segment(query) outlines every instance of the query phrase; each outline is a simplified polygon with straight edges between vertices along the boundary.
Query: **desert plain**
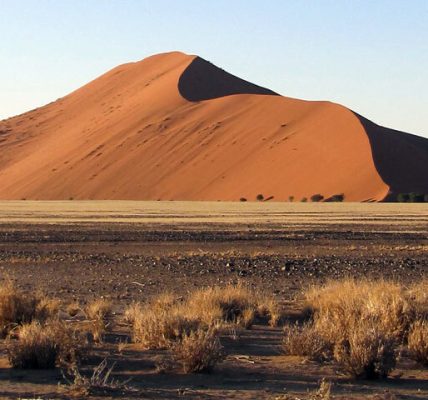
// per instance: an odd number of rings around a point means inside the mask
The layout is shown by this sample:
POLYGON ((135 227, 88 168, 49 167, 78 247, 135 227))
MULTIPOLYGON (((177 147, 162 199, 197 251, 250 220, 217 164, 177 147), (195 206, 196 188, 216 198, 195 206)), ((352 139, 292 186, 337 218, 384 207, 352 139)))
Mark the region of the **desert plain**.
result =
POLYGON ((79 368, 81 374, 88 377, 104 359, 112 370, 110 378, 122 383, 116 388, 108 388, 83 395, 73 392, 67 373, 60 368, 41 370, 11 368, 6 339, 0 340, 0 399, 130 398, 167 399, 179 398, 200 399, 325 399, 319 391, 321 381, 331 384, 331 399, 428 399, 428 370, 402 352, 394 369, 383 379, 356 379, 348 375, 333 361, 315 361, 303 356, 287 354, 284 350, 284 326, 305 320, 305 292, 315 285, 321 285, 330 280, 357 279, 392 281, 406 288, 427 279, 428 255, 428 207, 423 204, 371 203, 285 203, 265 202, 71 201, 1 201, 0 206, 0 276, 28 296, 36 292, 59 300, 59 318, 77 325, 84 322, 75 315, 68 315, 69 304, 77 304, 83 310, 92 302, 101 299, 110 303, 112 310, 101 339, 93 342, 79 368), (161 294, 168 293, 179 302, 198 288, 237 285, 273 299, 281 308, 281 318, 275 325, 256 319, 250 327, 227 327, 218 334, 225 358, 208 373, 185 373, 179 365, 173 363, 170 349, 148 349, 133 340, 130 327, 124 319, 125 309, 135 302, 147 303, 161 294))

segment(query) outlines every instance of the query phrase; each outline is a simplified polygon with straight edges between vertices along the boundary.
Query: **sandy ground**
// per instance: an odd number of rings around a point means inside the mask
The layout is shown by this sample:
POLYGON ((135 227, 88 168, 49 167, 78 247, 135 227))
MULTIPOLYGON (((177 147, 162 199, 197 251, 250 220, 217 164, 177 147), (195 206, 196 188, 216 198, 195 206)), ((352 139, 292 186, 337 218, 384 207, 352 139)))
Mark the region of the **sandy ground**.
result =
MULTIPOLYGON (((381 381, 353 381, 342 375, 333 364, 318 365, 296 357, 286 357, 281 352, 281 329, 257 325, 237 338, 227 335, 221 338, 228 357, 212 374, 184 375, 178 369, 159 375, 155 365, 169 354, 161 351, 144 351, 131 344, 120 350, 117 343, 129 340, 129 331, 120 321, 123 308, 134 300, 144 300, 167 289, 180 296, 200 286, 241 282, 275 296, 285 307, 291 318, 299 311, 301 291, 309 285, 344 276, 388 278, 410 283, 427 277, 428 259, 428 207, 421 205, 362 204, 287 204, 265 203, 244 204, 214 203, 192 203, 84 202, 68 201, 64 202, 1 202, 0 207, 0 274, 12 278, 24 291, 41 290, 66 302, 77 300, 84 303, 101 296, 113 300, 118 319, 103 345, 94 346, 85 374, 106 356, 110 363, 116 362, 115 376, 120 379, 133 378, 129 384, 134 390, 124 393, 110 393, 98 398, 115 398, 274 399, 286 393, 305 398, 308 390, 314 390, 323 376, 334 383, 333 394, 340 399, 372 398, 387 391, 396 394, 398 399, 428 399, 428 371, 404 357, 389 379, 381 381)), ((2 346, 0 364, 0 398, 67 398, 68 394, 58 387, 58 382, 64 383, 60 371, 27 371, 11 370, 2 346)))

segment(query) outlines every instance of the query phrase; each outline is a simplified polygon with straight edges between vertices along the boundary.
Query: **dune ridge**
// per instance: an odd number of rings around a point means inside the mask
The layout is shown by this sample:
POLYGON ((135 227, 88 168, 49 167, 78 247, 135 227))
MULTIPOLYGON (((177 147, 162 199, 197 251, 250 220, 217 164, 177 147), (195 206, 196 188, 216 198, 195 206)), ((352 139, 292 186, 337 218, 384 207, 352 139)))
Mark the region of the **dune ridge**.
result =
POLYGON ((318 192, 326 198, 343 192, 347 201, 381 201, 400 192, 420 191, 428 194, 427 164, 428 154, 428 140, 379 127, 343 106, 328 102, 299 100, 281 96, 269 90, 237 78, 196 56, 173 52, 149 57, 139 62, 125 64, 117 67, 70 94, 48 105, 0 122, 0 199, 38 199, 49 200, 78 199, 165 200, 255 200, 258 194, 280 201, 299 200, 318 192))

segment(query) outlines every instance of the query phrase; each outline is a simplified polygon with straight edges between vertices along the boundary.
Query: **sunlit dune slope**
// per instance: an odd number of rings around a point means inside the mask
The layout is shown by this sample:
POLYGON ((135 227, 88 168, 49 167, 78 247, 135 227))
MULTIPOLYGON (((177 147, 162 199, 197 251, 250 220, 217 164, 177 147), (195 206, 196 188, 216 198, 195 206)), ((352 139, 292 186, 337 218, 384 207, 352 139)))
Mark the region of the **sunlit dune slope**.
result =
POLYGON ((410 192, 413 186, 428 193, 427 170, 411 174, 414 168, 419 169, 428 159, 427 140, 399 132, 377 132, 371 124, 343 106, 327 102, 309 102, 285 97, 235 77, 196 56, 175 52, 153 56, 138 62, 121 65, 65 97, 38 109, 0 122, 0 199, 70 199, 197 200, 254 200, 259 193, 279 201, 287 201, 291 195, 297 200, 320 192, 325 198, 342 193, 348 201, 383 200, 391 190, 398 193, 403 188, 410 192), (405 179, 396 176, 395 157, 405 164, 415 153, 418 157, 407 168, 415 181, 411 184, 405 179), (410 146, 390 153, 389 141, 399 148, 404 141, 410 146))

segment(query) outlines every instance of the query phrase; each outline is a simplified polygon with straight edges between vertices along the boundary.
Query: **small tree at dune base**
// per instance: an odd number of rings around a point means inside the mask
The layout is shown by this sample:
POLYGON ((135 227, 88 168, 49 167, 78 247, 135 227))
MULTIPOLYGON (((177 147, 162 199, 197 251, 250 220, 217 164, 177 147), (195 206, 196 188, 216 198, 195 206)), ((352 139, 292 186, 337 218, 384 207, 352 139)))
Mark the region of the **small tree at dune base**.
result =
POLYGON ((319 202, 323 200, 324 198, 324 196, 320 194, 316 194, 312 195, 310 199, 311 199, 312 202, 319 202))

